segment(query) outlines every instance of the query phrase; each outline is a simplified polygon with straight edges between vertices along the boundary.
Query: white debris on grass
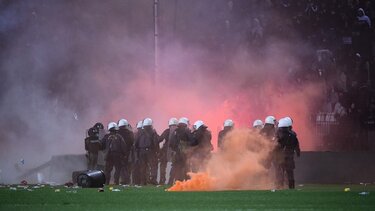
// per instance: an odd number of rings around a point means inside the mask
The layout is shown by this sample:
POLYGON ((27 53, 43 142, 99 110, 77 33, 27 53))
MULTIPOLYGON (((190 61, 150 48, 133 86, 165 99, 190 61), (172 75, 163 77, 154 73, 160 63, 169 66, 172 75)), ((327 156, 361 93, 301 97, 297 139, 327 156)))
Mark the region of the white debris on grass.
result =
POLYGON ((17 188, 22 188, 27 189, 29 187, 26 185, 18 185, 17 188))
POLYGON ((71 193, 76 194, 77 192, 77 190, 73 190, 71 191, 66 191, 66 193, 71 193))
POLYGON ((360 192, 359 195, 369 195, 371 193, 367 192, 363 191, 365 192, 360 192))
POLYGON ((8 189, 16 191, 18 189, 15 187, 11 187, 8 189))
POLYGON ((47 182, 45 183, 51 186, 56 186, 61 185, 55 182, 47 182))
POLYGON ((120 192, 120 190, 116 188, 117 189, 113 189, 110 191, 115 192, 120 192))

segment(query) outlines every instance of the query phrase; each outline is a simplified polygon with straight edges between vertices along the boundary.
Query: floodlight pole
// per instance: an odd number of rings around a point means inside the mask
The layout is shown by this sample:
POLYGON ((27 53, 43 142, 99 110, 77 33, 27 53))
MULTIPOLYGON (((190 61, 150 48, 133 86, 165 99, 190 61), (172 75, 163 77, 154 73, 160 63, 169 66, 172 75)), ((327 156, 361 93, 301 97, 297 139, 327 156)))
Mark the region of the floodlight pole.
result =
POLYGON ((158 39, 158 6, 159 0, 154 0, 154 5, 153 9, 154 13, 154 84, 156 85, 158 81, 159 73, 159 62, 158 39))

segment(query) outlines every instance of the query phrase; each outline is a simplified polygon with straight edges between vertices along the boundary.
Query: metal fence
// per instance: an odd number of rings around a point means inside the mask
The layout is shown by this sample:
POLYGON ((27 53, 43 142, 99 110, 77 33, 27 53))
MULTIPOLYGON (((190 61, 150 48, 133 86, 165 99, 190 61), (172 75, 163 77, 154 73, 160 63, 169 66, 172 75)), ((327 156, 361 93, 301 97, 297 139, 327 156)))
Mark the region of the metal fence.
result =
POLYGON ((315 128, 315 133, 317 137, 321 138, 325 137, 331 133, 332 132, 332 128, 338 125, 338 121, 336 119, 334 115, 334 113, 325 113, 321 112, 316 115, 315 128))

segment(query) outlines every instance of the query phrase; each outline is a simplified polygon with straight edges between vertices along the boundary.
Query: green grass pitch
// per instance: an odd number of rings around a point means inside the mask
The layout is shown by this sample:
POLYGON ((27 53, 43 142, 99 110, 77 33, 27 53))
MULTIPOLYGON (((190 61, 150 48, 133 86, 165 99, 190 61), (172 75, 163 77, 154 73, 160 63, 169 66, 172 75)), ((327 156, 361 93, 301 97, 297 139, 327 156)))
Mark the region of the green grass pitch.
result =
POLYGON ((108 186, 104 188, 104 192, 99 192, 96 188, 82 189, 67 188, 60 186, 46 186, 42 188, 33 188, 33 185, 29 185, 28 190, 13 184, 12 186, 2 186, 0 189, 0 210, 103 210, 262 210, 266 209, 279 210, 375 210, 375 185, 327 185, 311 185, 297 186, 297 190, 277 190, 273 193, 271 190, 259 191, 227 191, 205 192, 169 192, 165 191, 165 187, 153 187, 149 186, 140 188, 116 186, 112 187, 119 189, 119 192, 110 191, 108 186), (364 191, 370 193, 366 195, 360 195, 359 193, 364 191), (351 189, 347 193, 343 190, 347 187, 351 189))

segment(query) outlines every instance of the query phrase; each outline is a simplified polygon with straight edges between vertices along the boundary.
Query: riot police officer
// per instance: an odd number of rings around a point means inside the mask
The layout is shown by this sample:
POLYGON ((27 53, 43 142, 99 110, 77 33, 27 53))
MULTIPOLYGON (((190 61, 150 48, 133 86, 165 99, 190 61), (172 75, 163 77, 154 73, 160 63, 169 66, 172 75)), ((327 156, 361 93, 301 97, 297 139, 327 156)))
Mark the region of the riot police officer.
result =
MULTIPOLYGON (((173 153, 170 147, 170 143, 171 137, 176 129, 177 128, 178 120, 175 118, 171 118, 168 122, 168 128, 163 131, 159 138, 159 143, 163 143, 158 155, 159 162, 160 166, 160 177, 159 184, 165 184, 166 180, 166 170, 168 162, 172 162, 171 158, 173 153), (164 139, 165 141, 163 144, 164 139)), ((171 184, 174 179, 171 174, 170 174, 168 183, 171 184)))
POLYGON ((153 127, 153 122, 151 118, 147 118, 143 120, 143 128, 137 139, 135 143, 135 148, 137 152, 139 161, 140 184, 146 185, 147 183, 155 185, 157 184, 157 154, 159 149, 158 142, 159 138, 157 133, 153 127))
POLYGON ((218 135, 218 147, 221 149, 223 149, 224 138, 227 133, 233 129, 234 125, 233 121, 230 119, 228 119, 224 121, 223 128, 224 126, 223 130, 220 131, 218 135))
POLYGON ((107 150, 105 170, 106 182, 107 186, 109 184, 111 177, 111 172, 114 166, 115 169, 114 178, 114 180, 115 184, 118 185, 122 166, 123 166, 123 161, 127 152, 127 149, 126 144, 122 137, 122 136, 117 133, 118 128, 116 123, 115 122, 111 122, 108 124, 108 128, 109 134, 106 134, 103 139, 103 148, 107 150))
POLYGON ((194 123, 193 127, 194 131, 193 133, 193 137, 195 141, 194 146, 195 144, 194 149, 192 155, 191 161, 192 167, 192 172, 196 172, 202 168, 206 163, 210 157, 213 146, 211 143, 212 136, 210 131, 207 128, 207 127, 202 120, 199 120, 194 123))
POLYGON ((143 128, 143 119, 136 124, 136 130, 134 133, 134 142, 132 152, 132 177, 133 181, 132 182, 137 185, 141 185, 140 166, 140 162, 138 152, 136 148, 138 137, 142 134, 143 128))
POLYGON ((291 118, 283 118, 279 120, 278 129, 276 134, 276 138, 278 145, 277 146, 282 153, 281 162, 280 161, 282 171, 279 175, 278 182, 279 180, 279 186, 283 186, 284 174, 286 173, 288 181, 289 189, 295 189, 294 170, 295 169, 294 154, 296 154, 298 158, 300 155, 299 141, 295 132, 291 131, 292 123, 291 118))
POLYGON ((87 151, 88 167, 89 170, 96 170, 97 168, 98 157, 98 153, 101 148, 101 144, 99 140, 98 133, 98 131, 96 127, 93 127, 88 130, 88 136, 89 137, 85 138, 85 150, 87 151))
POLYGON ((172 162, 172 166, 171 173, 176 180, 180 180, 181 181, 187 179, 188 165, 189 148, 193 145, 194 145, 194 139, 191 131, 188 126, 189 126, 189 119, 185 117, 183 117, 179 119, 177 127, 173 134, 171 138, 170 143, 171 148, 175 151, 174 161, 172 162))
POLYGON ((126 119, 120 119, 118 123, 119 128, 118 132, 122 137, 126 143, 127 151, 124 158, 123 163, 122 171, 121 176, 123 185, 124 184, 130 184, 131 170, 131 163, 132 161, 131 154, 134 142, 134 133, 133 133, 130 125, 126 119))
MULTIPOLYGON (((107 152, 107 150, 100 150, 98 153, 97 169, 105 171, 105 159, 107 152)), ((93 127, 94 129, 95 127, 98 132, 98 137, 101 143, 103 139, 106 134, 106 132, 102 123, 101 122, 97 122, 93 127)))

